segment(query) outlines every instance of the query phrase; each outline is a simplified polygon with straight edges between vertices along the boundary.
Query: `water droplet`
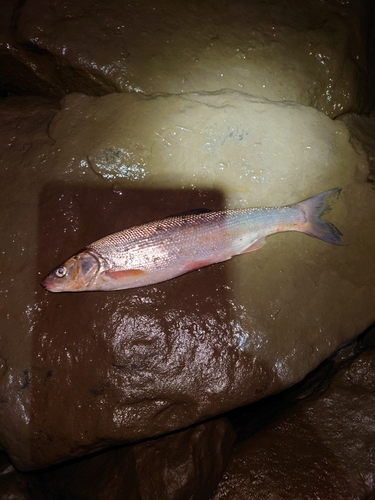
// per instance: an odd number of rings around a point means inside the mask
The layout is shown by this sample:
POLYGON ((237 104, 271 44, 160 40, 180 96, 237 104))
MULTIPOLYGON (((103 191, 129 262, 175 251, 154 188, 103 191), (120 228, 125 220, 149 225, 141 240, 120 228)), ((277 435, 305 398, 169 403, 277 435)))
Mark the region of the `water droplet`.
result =
POLYGON ((113 193, 120 195, 124 194, 123 193, 123 191, 121 185, 117 183, 115 183, 112 185, 112 189, 113 193))

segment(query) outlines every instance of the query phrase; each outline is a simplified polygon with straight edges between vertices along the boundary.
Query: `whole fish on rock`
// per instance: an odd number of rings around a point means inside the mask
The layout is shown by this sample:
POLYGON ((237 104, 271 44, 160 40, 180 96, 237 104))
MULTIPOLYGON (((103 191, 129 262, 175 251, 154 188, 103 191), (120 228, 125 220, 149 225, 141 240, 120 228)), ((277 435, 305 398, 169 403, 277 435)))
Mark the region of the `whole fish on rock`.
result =
POLYGON ((341 233, 332 223, 322 220, 322 216, 330 210, 332 203, 342 190, 335 188, 295 204, 281 207, 267 207, 182 214, 132 227, 107 236, 91 244, 52 271, 41 283, 49 292, 69 292, 128 289, 163 282, 199 268, 231 259, 234 256, 259 249, 264 244, 267 236, 278 232, 293 231, 303 232, 334 245, 341 245, 341 233))

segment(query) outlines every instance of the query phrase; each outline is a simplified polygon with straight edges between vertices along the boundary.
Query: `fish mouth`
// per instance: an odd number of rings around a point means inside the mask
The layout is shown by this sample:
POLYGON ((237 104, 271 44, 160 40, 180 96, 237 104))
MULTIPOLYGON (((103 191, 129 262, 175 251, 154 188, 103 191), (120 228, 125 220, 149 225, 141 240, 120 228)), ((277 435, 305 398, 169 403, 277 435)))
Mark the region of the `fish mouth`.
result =
POLYGON ((47 277, 42 280, 40 285, 48 291, 52 292, 56 291, 56 287, 54 283, 51 279, 50 280, 48 275, 47 277))

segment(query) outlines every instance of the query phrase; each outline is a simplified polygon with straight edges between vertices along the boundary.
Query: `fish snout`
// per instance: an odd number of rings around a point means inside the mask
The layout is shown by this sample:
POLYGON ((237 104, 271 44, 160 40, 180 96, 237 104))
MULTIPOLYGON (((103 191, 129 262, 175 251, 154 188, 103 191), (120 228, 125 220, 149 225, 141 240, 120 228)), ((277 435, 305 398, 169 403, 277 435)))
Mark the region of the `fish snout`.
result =
POLYGON ((42 280, 41 285, 44 288, 48 291, 51 292, 57 292, 59 291, 59 287, 58 287, 54 277, 50 274, 42 280))

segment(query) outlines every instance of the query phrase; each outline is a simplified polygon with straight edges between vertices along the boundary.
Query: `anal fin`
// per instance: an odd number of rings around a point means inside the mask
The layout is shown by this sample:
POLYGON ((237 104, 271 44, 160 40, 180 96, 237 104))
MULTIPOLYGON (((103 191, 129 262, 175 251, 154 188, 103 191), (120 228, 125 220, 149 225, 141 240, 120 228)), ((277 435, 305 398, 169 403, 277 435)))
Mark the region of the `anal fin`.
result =
POLYGON ((214 263, 215 262, 209 261, 198 261, 196 262, 192 262, 183 267, 185 268, 185 272, 188 272, 196 270, 210 265, 214 263))
POLYGON ((252 252, 257 250, 264 246, 266 244, 266 240, 264 237, 257 240, 244 250, 241 252, 242 254, 252 252))

